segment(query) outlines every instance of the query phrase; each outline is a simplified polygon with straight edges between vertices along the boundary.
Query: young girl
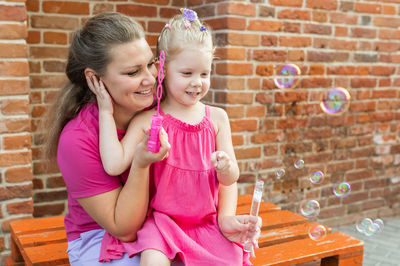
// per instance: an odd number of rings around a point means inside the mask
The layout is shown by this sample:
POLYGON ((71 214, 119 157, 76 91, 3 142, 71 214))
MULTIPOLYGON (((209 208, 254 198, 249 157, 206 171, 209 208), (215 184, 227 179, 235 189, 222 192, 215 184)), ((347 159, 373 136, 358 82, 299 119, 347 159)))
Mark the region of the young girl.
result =
MULTIPOLYGON (((106 261, 120 256, 125 252, 132 256, 141 252, 141 265, 169 265, 174 258, 178 258, 186 265, 246 265, 251 264, 239 245, 229 240, 229 228, 233 220, 226 217, 233 217, 236 205, 236 182, 239 176, 239 171, 232 144, 228 116, 223 109, 204 105, 200 101, 208 92, 210 85, 210 75, 214 49, 210 30, 202 25, 194 11, 184 9, 181 15, 174 17, 165 27, 161 33, 157 47, 158 54, 162 49, 165 53, 165 62, 164 99, 160 106, 160 113, 163 117, 162 126, 168 135, 168 140, 171 146, 168 157, 162 161, 153 164, 150 170, 150 175, 153 179, 155 191, 151 201, 147 220, 137 234, 137 242, 123 243, 107 233, 103 239, 100 260, 106 261), (218 189, 224 194, 219 200, 224 209, 218 204, 218 189)), ((156 111, 150 110, 137 115, 132 121, 123 140, 119 142, 116 136, 110 142, 111 136, 115 135, 115 125, 105 118, 100 123, 100 151, 104 167, 107 173, 114 175, 122 173, 132 160, 134 147, 138 144, 151 124, 151 120, 156 111)), ((242 241, 250 227, 257 228, 257 218, 244 216, 237 220, 243 223, 242 233, 239 237, 242 241)), ((107 113, 111 102, 107 97, 100 82, 100 90, 97 94, 100 112, 107 113)))

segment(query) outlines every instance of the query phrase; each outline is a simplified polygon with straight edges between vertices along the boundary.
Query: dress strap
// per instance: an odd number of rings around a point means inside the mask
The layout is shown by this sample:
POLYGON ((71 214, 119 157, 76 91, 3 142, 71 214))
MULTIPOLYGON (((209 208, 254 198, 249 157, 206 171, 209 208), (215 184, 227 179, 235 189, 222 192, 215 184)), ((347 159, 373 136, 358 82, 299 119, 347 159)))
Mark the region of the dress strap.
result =
POLYGON ((208 105, 205 105, 205 113, 207 118, 210 118, 210 109, 208 105))

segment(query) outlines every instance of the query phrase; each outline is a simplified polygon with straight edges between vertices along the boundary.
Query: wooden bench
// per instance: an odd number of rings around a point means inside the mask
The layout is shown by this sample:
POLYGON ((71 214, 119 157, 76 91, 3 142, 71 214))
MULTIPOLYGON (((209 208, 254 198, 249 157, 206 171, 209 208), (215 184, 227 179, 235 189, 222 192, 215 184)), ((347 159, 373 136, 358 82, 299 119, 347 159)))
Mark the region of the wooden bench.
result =
MULTIPOLYGON (((254 265, 294 265, 306 262, 315 262, 324 265, 338 265, 343 266, 362 265, 363 253, 363 242, 340 232, 332 233, 330 228, 327 228, 328 233, 324 239, 316 241, 309 238, 308 231, 310 226, 319 225, 315 223, 311 223, 305 218, 287 210, 281 210, 277 205, 262 202, 259 213, 263 220, 262 230, 259 242, 260 249, 256 250, 256 258, 251 260, 254 265)), ((67 244, 66 235, 62 215, 57 217, 39 218, 10 222, 11 236, 11 256, 6 259, 6 266, 27 265, 69 265, 67 252, 67 244)), ((240 195, 238 201, 237 214, 248 214, 251 203, 251 195, 240 195)))

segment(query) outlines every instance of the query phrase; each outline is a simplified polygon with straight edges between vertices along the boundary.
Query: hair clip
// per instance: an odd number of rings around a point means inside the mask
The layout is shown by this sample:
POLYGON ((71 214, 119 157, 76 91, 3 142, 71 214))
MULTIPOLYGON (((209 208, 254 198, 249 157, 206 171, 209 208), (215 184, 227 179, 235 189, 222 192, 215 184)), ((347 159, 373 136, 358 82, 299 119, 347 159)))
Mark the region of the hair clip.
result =
POLYGON ((167 25, 166 23, 164 27, 168 29, 171 29, 171 25, 167 23, 167 25))
POLYGON ((206 31, 208 29, 206 27, 202 26, 200 27, 200 31, 206 31))
POLYGON ((197 13, 194 11, 190 9, 182 8, 179 10, 182 12, 182 16, 189 21, 192 22, 196 19, 197 19, 197 13))
POLYGON ((189 23, 185 23, 185 27, 186 29, 190 28, 191 24, 189 23))

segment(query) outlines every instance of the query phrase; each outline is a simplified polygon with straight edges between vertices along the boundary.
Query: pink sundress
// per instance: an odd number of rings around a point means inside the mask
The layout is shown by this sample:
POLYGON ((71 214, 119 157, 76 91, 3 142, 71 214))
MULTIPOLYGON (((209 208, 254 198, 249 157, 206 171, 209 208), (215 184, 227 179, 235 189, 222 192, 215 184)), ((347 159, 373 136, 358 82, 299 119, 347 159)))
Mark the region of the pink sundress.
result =
POLYGON ((168 139, 171 146, 168 158, 153 164, 150 170, 150 176, 154 178, 155 194, 151 200, 148 216, 143 226, 137 233, 137 240, 133 242, 121 242, 106 232, 103 240, 100 261, 106 261, 121 257, 123 252, 127 252, 131 257, 147 249, 155 249, 164 253, 168 258, 181 260, 187 266, 211 265, 215 266, 220 265, 251 265, 248 254, 244 252, 239 245, 228 240, 220 232, 217 222, 218 191, 219 185, 216 174, 211 162, 211 154, 216 150, 215 133, 209 114, 209 106, 206 106, 206 115, 199 124, 190 125, 160 111, 164 118, 162 125, 168 135, 168 139))

